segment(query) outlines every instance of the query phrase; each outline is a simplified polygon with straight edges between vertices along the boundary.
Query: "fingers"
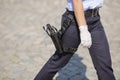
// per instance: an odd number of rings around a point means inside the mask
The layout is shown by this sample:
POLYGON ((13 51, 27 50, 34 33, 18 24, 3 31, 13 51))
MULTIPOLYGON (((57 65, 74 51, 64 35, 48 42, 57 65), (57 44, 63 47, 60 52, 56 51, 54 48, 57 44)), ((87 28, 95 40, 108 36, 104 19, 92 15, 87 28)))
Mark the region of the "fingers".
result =
POLYGON ((92 42, 90 41, 83 41, 81 42, 81 46, 82 46, 86 48, 90 48, 92 44, 92 42))

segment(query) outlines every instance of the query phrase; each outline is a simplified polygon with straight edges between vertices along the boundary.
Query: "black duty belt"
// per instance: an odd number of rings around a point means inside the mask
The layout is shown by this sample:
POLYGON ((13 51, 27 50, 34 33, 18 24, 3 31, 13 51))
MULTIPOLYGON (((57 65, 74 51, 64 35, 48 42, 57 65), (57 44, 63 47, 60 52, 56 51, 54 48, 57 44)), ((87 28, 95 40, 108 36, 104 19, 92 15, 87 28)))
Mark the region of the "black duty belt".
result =
POLYGON ((97 9, 92 9, 85 11, 85 16, 88 17, 92 16, 93 17, 99 15, 99 8, 95 8, 97 9))
MULTIPOLYGON (((84 11, 85 15, 85 17, 93 17, 99 15, 99 8, 95 8, 97 9, 90 9, 86 11, 84 11)), ((74 11, 69 11, 67 8, 67 12, 70 14, 74 15, 74 11)))

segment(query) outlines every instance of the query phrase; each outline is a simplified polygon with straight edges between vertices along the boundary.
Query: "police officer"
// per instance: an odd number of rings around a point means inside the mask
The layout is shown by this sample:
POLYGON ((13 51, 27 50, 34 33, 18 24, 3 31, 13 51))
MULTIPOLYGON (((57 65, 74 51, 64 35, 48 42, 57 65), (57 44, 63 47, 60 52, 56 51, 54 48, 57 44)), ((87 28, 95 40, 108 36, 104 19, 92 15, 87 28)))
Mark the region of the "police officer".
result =
MULTIPOLYGON (((106 35, 104 31, 104 28, 101 23, 100 18, 99 12, 99 8, 101 8, 103 4, 103 0, 68 0, 67 2, 66 11, 62 16, 62 22, 61 20, 62 24, 67 17, 67 15, 71 15, 74 17, 71 22, 69 27, 66 31, 62 37, 62 42, 63 42, 65 46, 69 47, 73 47, 78 48, 79 44, 84 47, 88 49, 93 62, 95 68, 97 73, 98 77, 99 80, 115 80, 115 78, 113 72, 112 66, 110 53, 109 46, 106 35)), ((73 55, 75 53, 63 52, 61 55, 57 50, 50 58, 46 64, 43 67, 34 79, 35 80, 52 80, 52 79, 57 72, 68 63, 68 62, 73 55)))

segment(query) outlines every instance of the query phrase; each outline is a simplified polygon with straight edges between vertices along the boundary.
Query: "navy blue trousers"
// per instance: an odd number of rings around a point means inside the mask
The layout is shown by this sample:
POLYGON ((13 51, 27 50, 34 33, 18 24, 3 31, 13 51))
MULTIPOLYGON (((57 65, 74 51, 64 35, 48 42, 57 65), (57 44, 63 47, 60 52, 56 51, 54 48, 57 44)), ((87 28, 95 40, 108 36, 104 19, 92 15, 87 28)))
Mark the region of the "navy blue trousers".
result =
MULTIPOLYGON (((88 24, 88 29, 91 34, 92 40, 92 46, 88 49, 93 62, 95 68, 97 73, 98 77, 99 80, 115 80, 115 78, 113 72, 111 61, 111 59, 109 47, 108 40, 107 40, 105 32, 100 20, 100 16, 99 14, 96 16, 86 16, 87 26, 88 24)), ((35 80, 52 80, 52 79, 57 72, 68 63, 68 62, 73 55, 75 53, 66 53, 60 54, 56 51, 50 58, 47 62, 39 72, 34 79, 35 80)), ((62 38, 62 40, 65 46, 78 48, 79 45, 81 41, 80 38, 80 32, 78 28, 77 22, 76 22, 75 18, 74 18, 71 23, 68 29, 67 30, 64 34, 62 38)), ((73 12, 67 11, 62 15, 62 21, 60 22, 64 23, 63 22, 66 18, 65 16, 69 14, 72 14, 74 16, 73 12)))

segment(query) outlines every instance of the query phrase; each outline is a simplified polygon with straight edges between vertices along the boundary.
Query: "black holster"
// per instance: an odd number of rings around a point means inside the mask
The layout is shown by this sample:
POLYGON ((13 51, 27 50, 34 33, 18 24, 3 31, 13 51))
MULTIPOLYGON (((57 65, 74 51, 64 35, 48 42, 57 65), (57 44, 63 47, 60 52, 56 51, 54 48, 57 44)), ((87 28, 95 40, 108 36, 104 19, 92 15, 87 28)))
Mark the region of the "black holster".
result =
POLYGON ((51 38, 57 51, 60 53, 67 52, 73 53, 78 50, 75 48, 67 47, 66 48, 62 42, 62 36, 69 26, 72 20, 72 16, 69 15, 67 19, 66 17, 66 19, 63 23, 61 29, 59 31, 53 26, 52 26, 49 24, 46 25, 46 29, 43 25, 43 28, 51 38))
POLYGON ((44 29, 51 38, 55 46, 56 50, 60 53, 64 52, 63 51, 61 38, 60 40, 61 36, 61 34, 59 32, 55 27, 50 25, 51 24, 47 24, 46 26, 46 30, 45 27, 43 27, 44 29))

